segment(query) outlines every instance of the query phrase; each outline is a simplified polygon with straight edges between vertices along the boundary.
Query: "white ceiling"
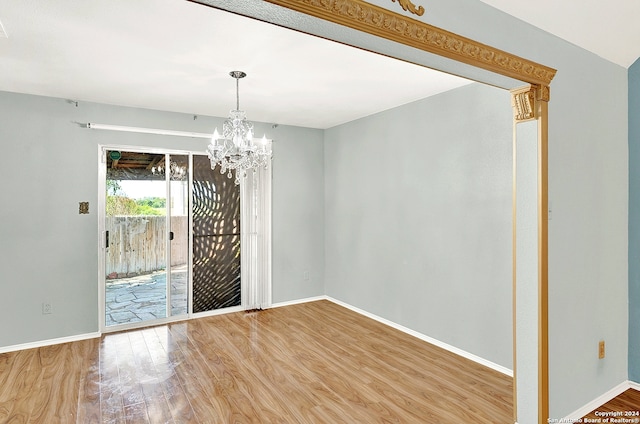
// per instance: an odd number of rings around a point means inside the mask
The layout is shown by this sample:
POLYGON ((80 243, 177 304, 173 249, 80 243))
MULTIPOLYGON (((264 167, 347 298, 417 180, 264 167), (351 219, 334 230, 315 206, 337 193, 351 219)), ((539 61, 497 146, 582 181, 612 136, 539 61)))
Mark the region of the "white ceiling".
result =
POLYGON ((481 1, 596 54, 603 58, 627 68, 635 62, 640 56, 640 26, 638 22, 640 15, 640 0, 540 0, 481 0, 481 1))
MULTIPOLYGON (((182 0, 1 0, 0 5, 0 90, 203 115, 226 116, 235 105, 235 81, 227 74, 233 70, 243 70, 249 75, 240 82, 240 105, 251 120, 316 128, 327 128, 463 85, 469 81, 420 67, 182 0)), ((571 0, 540 0, 533 2, 518 0, 482 0, 627 68, 640 54, 640 26, 633 22, 640 14, 640 0, 610 0, 606 2, 571 0)))
POLYGON ((240 82, 240 105, 250 120, 317 128, 327 128, 463 85, 469 81, 353 48, 182 0, 2 0, 0 4, 0 19, 9 38, 0 38, 0 90, 26 93, 203 115, 227 116, 230 109, 235 108, 235 80, 228 75, 231 70, 243 70, 249 75, 240 82))

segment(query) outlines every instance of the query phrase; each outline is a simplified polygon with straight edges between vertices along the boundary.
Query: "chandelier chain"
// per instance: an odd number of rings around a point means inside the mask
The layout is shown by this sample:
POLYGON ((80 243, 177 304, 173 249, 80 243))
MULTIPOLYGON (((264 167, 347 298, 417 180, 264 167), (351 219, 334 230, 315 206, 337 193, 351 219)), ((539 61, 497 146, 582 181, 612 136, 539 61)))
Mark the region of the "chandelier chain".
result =
POLYGON ((236 110, 240 110, 239 105, 239 79, 240 78, 236 77, 236 110))

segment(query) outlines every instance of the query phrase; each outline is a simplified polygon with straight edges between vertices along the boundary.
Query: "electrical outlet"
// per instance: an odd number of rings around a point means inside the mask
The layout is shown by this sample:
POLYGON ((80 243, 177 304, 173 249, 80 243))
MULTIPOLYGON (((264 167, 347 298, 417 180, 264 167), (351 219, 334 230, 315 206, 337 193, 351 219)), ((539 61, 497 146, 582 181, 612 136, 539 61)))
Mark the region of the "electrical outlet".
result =
POLYGON ((42 305, 42 314, 51 314, 53 313, 52 308, 52 304, 49 302, 44 302, 42 305))
POLYGON ((599 342, 599 346, 598 355, 599 359, 601 359, 605 358, 605 341, 603 340, 599 342))
POLYGON ((304 271, 303 276, 303 280, 308 281, 310 279, 310 275, 309 271, 304 271))

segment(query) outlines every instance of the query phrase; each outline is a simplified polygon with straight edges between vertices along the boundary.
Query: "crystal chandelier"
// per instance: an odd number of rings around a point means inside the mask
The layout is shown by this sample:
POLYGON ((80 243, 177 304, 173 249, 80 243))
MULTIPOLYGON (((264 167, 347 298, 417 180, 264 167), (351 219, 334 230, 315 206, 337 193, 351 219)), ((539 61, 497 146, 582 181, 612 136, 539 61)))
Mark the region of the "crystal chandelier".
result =
POLYGON ((230 179, 233 175, 232 171, 235 170, 235 184, 240 184, 240 177, 245 177, 248 169, 254 171, 259 167, 268 165, 272 157, 271 141, 264 137, 256 142, 253 137, 253 123, 247 120, 245 112, 239 109, 239 80, 245 77, 246 73, 239 71, 231 71, 230 76, 236 79, 236 109, 231 111, 228 119, 224 122, 222 135, 219 134, 216 128, 207 149, 212 169, 220 164, 222 174, 226 173, 230 179))

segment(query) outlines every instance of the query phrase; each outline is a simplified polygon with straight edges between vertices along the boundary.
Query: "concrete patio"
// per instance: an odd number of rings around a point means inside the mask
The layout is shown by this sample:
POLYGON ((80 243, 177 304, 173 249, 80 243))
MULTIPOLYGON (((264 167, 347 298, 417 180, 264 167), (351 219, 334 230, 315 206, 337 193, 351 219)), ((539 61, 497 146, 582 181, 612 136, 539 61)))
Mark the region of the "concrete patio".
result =
MULTIPOLYGON (((149 274, 126 278, 107 280, 106 285, 106 326, 146 321, 166 317, 166 271, 158 271, 149 274)), ((187 273, 186 266, 172 269, 171 276, 171 311, 172 316, 187 314, 187 273)))

